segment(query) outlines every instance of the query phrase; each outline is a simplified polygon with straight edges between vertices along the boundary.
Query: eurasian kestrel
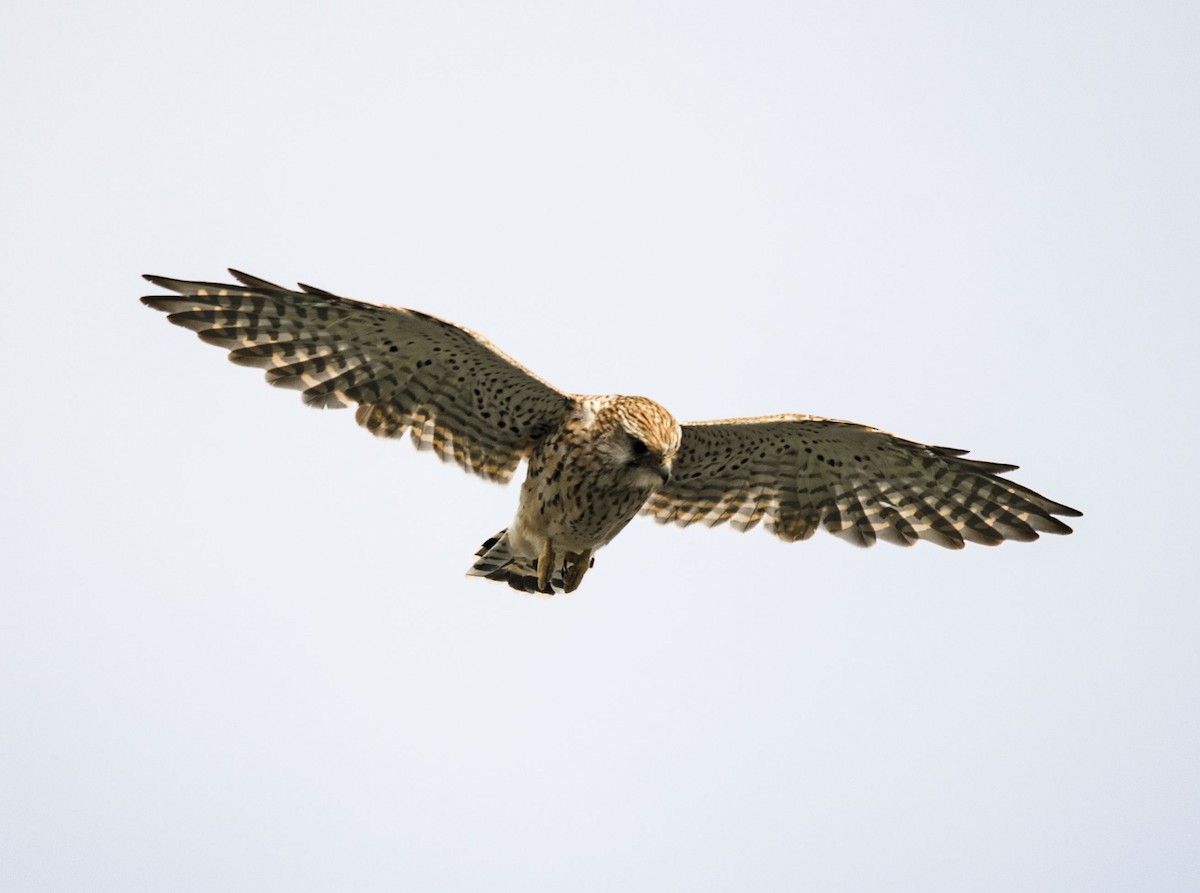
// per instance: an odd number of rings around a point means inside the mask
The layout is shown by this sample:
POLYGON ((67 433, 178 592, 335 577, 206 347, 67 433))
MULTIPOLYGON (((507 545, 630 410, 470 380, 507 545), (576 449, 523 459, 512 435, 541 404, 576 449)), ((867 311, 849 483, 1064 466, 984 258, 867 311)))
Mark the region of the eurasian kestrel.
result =
POLYGON ((745 530, 759 523, 785 541, 805 540, 821 527, 857 545, 870 546, 879 538, 905 547, 923 539, 953 549, 968 541, 993 546, 1007 539, 1031 541, 1041 532, 1068 534, 1072 529, 1053 516, 1080 516, 1079 512, 999 476, 1017 467, 963 458, 966 451, 925 445, 858 424, 797 414, 679 424, 665 408, 644 397, 572 395, 558 391, 470 331, 420 312, 350 300, 302 284, 296 292, 230 269, 239 285, 144 277, 177 295, 143 297, 142 301, 208 342, 229 349, 232 362, 265 368, 269 384, 301 390, 305 404, 324 408, 357 405, 356 421, 378 436, 398 437, 409 431, 415 444, 490 480, 508 482, 522 458, 529 462, 514 522, 484 543, 469 574, 507 582, 518 590, 546 594, 577 589, 598 548, 608 544, 640 510, 660 522, 722 524, 745 530))

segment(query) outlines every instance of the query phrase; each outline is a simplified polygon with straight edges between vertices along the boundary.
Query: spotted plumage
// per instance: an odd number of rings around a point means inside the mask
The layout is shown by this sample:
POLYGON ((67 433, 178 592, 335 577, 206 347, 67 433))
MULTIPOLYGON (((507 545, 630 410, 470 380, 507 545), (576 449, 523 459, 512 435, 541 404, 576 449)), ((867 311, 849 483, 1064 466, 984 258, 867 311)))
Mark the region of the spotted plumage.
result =
POLYGON ((377 436, 399 437, 408 432, 416 445, 489 480, 508 482, 523 458, 528 466, 514 522, 482 545, 468 574, 506 582, 518 590, 546 594, 577 589, 597 550, 611 541, 640 510, 663 523, 729 524, 744 531, 759 523, 785 541, 806 540, 820 527, 855 544, 869 546, 879 539, 905 546, 924 539, 949 548, 1038 538, 1039 532, 1066 534, 1072 530, 1056 517, 1081 514, 999 475, 1017 467, 964 458, 965 451, 919 444, 866 426, 808 415, 786 415, 682 424, 657 403, 642 397, 574 395, 560 392, 468 330, 420 312, 350 300, 303 284, 296 292, 231 269, 239 285, 144 277, 176 294, 141 299, 205 341, 226 348, 234 363, 265 368, 269 384, 301 390, 305 404, 326 408, 356 405, 356 421, 377 436))

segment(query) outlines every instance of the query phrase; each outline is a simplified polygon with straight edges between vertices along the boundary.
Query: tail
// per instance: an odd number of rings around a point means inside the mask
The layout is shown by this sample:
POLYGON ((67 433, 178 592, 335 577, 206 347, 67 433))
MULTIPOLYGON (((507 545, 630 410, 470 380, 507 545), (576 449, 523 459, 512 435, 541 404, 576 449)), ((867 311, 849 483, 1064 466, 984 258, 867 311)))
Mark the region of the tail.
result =
POLYGON ((547 589, 538 590, 537 560, 515 555, 511 552, 506 528, 487 540, 476 553, 478 559, 468 572, 468 576, 476 576, 497 581, 507 582, 509 586, 519 591, 547 597, 565 589, 562 568, 556 568, 552 574, 547 589))

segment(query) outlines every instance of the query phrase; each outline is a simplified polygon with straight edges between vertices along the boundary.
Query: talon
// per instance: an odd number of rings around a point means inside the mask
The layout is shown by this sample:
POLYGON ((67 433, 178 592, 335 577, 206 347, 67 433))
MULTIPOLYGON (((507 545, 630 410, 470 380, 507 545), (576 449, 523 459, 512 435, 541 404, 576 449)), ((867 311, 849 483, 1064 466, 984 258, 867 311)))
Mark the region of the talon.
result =
POLYGON ((579 553, 567 553, 564 572, 564 593, 570 593, 577 589, 587 571, 595 561, 591 556, 591 549, 579 553))
POLYGON ((538 578, 538 589, 543 592, 554 592, 550 585, 550 580, 554 566, 555 554, 551 540, 547 539, 537 564, 538 578))

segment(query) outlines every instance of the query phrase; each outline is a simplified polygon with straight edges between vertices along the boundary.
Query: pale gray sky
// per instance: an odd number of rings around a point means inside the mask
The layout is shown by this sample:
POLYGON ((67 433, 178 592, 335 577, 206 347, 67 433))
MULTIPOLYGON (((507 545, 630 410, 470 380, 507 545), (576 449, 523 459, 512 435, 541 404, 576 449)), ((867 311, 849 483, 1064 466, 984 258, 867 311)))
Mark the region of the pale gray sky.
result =
POLYGON ((1196 325, 1200 258, 1200 14, 1193 3, 239 3, 18 4, 8 10, 0 45, 0 225, 5 257, 3 379, 7 385, 0 656, 0 889, 25 891, 234 890, 1192 890, 1200 873, 1200 610, 1186 518, 1197 498, 1196 325), (228 267, 427 311, 473 328, 564 390, 647 394, 687 420, 799 410, 849 419, 1022 466, 1015 479, 1085 512, 1074 536, 953 553, 927 545, 859 551, 825 534, 789 547, 760 532, 670 530, 639 519, 601 556, 578 594, 542 602, 463 575, 478 544, 508 522, 518 496, 356 428, 349 413, 313 412, 139 304, 142 272, 211 279, 228 267))

